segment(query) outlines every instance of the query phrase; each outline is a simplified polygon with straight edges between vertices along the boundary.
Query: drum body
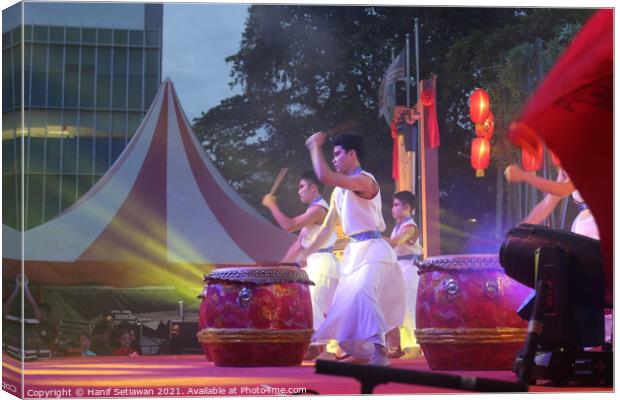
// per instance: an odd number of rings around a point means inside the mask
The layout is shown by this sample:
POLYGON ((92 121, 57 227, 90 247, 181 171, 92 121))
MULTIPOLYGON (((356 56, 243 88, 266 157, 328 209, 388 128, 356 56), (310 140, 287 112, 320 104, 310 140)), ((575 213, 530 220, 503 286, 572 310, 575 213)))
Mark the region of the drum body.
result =
POLYGON ((212 359, 217 366, 285 366, 300 365, 311 339, 312 333, 312 312, 309 285, 312 284, 305 271, 292 267, 261 267, 218 268, 205 277, 206 289, 200 308, 200 318, 204 320, 204 327, 198 334, 199 341, 207 347, 205 354, 212 359))
POLYGON ((420 278, 417 297, 415 334, 431 369, 439 370, 488 369, 510 369, 515 358, 515 353, 523 347, 527 330, 527 323, 518 316, 517 309, 531 292, 529 288, 506 276, 496 255, 455 255, 429 258, 419 265, 420 278))
MULTIPOLYGON (((198 329, 197 336, 199 336, 202 330, 206 328, 207 318, 207 309, 204 300, 206 296, 208 288, 208 285, 205 285, 202 293, 198 297, 201 301, 201 306, 199 309, 199 314, 198 329)), ((201 346, 206 357, 207 361, 213 361, 210 354, 207 343, 205 342, 200 342, 201 346)))

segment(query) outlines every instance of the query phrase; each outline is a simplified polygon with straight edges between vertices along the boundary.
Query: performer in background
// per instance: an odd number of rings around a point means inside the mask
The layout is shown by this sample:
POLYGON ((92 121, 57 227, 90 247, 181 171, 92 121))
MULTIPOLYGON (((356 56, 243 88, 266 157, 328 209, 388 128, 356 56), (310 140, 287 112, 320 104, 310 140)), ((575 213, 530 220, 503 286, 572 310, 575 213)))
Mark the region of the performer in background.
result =
POLYGON ((321 182, 334 186, 327 216, 314 241, 299 254, 301 259, 324 245, 332 235, 339 217, 344 232, 351 240, 345 249, 341 263, 341 275, 332 306, 325 321, 314 335, 314 340, 321 341, 335 338, 343 349, 357 360, 376 365, 389 365, 384 335, 392 328, 400 325, 403 321, 405 289, 402 274, 396 262, 396 253, 380 235, 386 228, 381 211, 381 197, 378 183, 371 174, 361 169, 360 164, 364 151, 362 137, 350 134, 341 134, 334 138, 333 161, 335 172, 329 168, 321 148, 328 136, 323 132, 317 132, 305 141, 311 156, 314 169, 321 182))
POLYGON ((536 205, 522 223, 539 224, 548 217, 560 200, 568 195, 572 195, 574 201, 579 208, 580 212, 575 219, 571 228, 572 232, 600 240, 597 226, 593 216, 583 199, 564 170, 558 165, 558 176, 555 182, 538 176, 534 174, 526 172, 516 165, 513 164, 507 167, 504 174, 508 182, 513 183, 524 182, 548 194, 544 199, 536 205))
MULTIPOLYGON (((300 230, 298 238, 286 253, 282 262, 291 262, 295 261, 301 250, 307 247, 309 243, 313 241, 327 213, 328 204, 321 195, 324 186, 317 178, 313 171, 306 171, 300 176, 298 193, 301 203, 309 205, 304 213, 293 218, 287 217, 278 206, 276 197, 268 194, 263 199, 262 204, 270 210, 280 227, 290 232, 300 230)), ((310 279, 315 284, 310 286, 313 316, 313 326, 316 331, 323 323, 326 314, 331 305, 339 277, 338 262, 332 252, 337 238, 335 231, 327 240, 324 246, 308 256, 303 261, 306 265, 305 269, 310 279)), ((305 358, 312 359, 321 353, 319 346, 311 346, 305 358)))
POLYGON ((405 314, 402 326, 389 332, 387 339, 390 350, 388 356, 393 357, 400 357, 406 354, 408 359, 422 355, 414 335, 416 301, 419 278, 418 269, 414 262, 423 256, 423 249, 419 242, 419 229, 413 219, 416 202, 415 195, 409 191, 400 191, 393 196, 392 207, 392 216, 397 221, 390 238, 385 238, 394 249, 397 256, 397 260, 403 274, 406 289, 405 306, 405 314))
MULTIPOLYGON (((544 199, 535 206, 522 223, 541 224, 545 218, 547 218, 562 198, 571 195, 573 199, 580 211, 573 223, 571 229, 572 232, 600 240, 599 232, 594 218, 590 210, 566 173, 562 168, 556 156, 552 155, 554 162, 558 168, 558 176, 556 181, 549 180, 523 170, 515 164, 508 166, 504 173, 507 181, 511 183, 524 182, 546 193, 544 199)), ((605 319, 605 338, 606 342, 610 342, 613 337, 613 317, 612 310, 606 310, 605 319)))

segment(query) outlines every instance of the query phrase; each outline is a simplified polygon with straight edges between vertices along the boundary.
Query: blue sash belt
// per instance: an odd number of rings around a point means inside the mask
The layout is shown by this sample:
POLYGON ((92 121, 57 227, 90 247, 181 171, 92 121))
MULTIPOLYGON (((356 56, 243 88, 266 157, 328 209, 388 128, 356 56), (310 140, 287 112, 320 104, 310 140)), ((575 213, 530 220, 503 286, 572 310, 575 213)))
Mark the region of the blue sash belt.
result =
POLYGON ((326 247, 328 248, 323 248, 316 251, 316 253, 331 253, 333 251, 333 247, 326 247))
POLYGON ((587 204, 585 202, 581 202, 576 200, 573 198, 574 203, 576 204, 580 212, 587 210, 589 208, 587 204))
POLYGON ((397 260, 399 261, 404 260, 413 260, 418 258, 420 256, 416 254, 408 254, 406 255, 397 256, 397 260))
POLYGON ((367 231, 355 234, 349 236, 352 241, 355 242, 359 242, 368 240, 381 238, 381 233, 378 231, 367 231))

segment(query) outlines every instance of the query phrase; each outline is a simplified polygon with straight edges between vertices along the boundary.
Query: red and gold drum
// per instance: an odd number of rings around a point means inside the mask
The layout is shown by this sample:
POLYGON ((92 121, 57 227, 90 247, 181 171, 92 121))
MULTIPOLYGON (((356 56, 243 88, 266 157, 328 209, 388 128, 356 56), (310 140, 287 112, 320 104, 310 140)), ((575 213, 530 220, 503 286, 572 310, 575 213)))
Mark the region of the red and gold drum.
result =
POLYGON ((309 285, 312 284, 305 271, 294 267, 276 266, 272 267, 251 267, 223 268, 215 270, 205 277, 206 289, 200 308, 200 316, 205 319, 204 327, 198 334, 199 341, 207 346, 206 356, 212 359, 217 366, 249 367, 254 366, 287 366, 300 365, 310 342, 312 334, 312 312, 309 285))
MULTIPOLYGON (((205 284, 203 291, 198 297, 201 301, 201 306, 199 309, 198 333, 198 336, 202 330, 206 328, 207 319, 206 308, 202 306, 206 297, 208 287, 209 286, 205 284)), ((207 344, 208 343, 202 342, 200 343, 207 360, 208 361, 212 361, 207 344)))
POLYGON ((510 369, 515 358, 515 353, 523 347, 528 324, 518 316, 517 309, 532 290, 505 275, 496 255, 454 255, 429 258, 419 265, 420 280, 417 294, 415 335, 431 369, 440 370, 499 369, 510 369))

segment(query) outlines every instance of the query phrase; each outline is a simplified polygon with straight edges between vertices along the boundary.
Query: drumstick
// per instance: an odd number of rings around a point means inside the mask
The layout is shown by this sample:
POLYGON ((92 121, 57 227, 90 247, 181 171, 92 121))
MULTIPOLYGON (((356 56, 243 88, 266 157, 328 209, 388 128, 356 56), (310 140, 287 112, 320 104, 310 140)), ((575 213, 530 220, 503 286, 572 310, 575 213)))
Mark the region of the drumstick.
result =
POLYGON ((351 121, 334 128, 330 129, 324 132, 327 136, 331 136, 336 134, 350 129, 358 124, 359 123, 355 121, 351 121))
POLYGON ((287 172, 288 168, 282 168, 279 172, 273 184, 271 189, 268 194, 269 195, 273 195, 278 188, 282 182, 287 172))

